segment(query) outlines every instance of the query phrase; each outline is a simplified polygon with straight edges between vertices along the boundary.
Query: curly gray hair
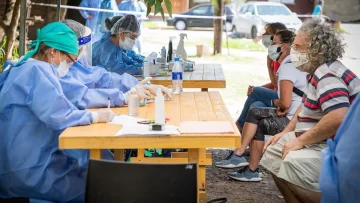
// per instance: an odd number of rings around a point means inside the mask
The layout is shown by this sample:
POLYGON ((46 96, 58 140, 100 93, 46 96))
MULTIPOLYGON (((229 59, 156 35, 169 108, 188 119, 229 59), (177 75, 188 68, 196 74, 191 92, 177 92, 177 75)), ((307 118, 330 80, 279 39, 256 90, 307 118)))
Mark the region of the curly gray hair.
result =
POLYGON ((343 55, 345 51, 345 47, 346 45, 343 41, 341 34, 330 26, 324 23, 319 19, 310 19, 305 21, 299 30, 299 33, 302 32, 306 35, 306 41, 310 43, 308 45, 307 56, 310 62, 306 66, 307 72, 311 73, 316 71, 315 70, 323 64, 340 59, 343 55))

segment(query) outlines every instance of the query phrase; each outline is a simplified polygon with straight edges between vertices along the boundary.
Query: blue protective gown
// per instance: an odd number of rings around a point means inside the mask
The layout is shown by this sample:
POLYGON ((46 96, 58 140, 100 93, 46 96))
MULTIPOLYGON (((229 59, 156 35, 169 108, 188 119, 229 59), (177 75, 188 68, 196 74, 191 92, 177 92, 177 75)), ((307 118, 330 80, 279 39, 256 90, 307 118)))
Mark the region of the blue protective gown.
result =
POLYGON ((28 197, 34 200, 46 200, 56 202, 81 202, 84 200, 86 170, 80 167, 77 160, 64 154, 58 147, 58 139, 61 132, 67 127, 81 125, 88 125, 92 123, 92 116, 89 111, 79 110, 69 102, 64 95, 60 84, 52 66, 44 62, 30 59, 12 68, 7 73, 7 78, 0 92, 0 127, 1 131, 0 142, 0 197, 6 198, 11 197, 28 197))
POLYGON ((359 202, 360 196, 360 150, 360 141, 359 143, 360 127, 359 123, 360 115, 360 98, 359 95, 351 106, 345 118, 337 132, 334 140, 328 139, 328 148, 322 151, 323 164, 320 176, 320 187, 322 194, 322 203, 348 203, 359 202))
MULTIPOLYGON (((99 12, 95 11, 83 10, 79 10, 83 18, 86 19, 86 26, 90 28, 91 29, 93 34, 95 33, 98 21, 99 12), (88 19, 90 15, 94 16, 90 19, 88 19)), ((82 0, 79 6, 81 7, 92 8, 96 8, 96 9, 100 8, 100 3, 101 5, 102 0, 82 0)))
MULTIPOLYGON (((99 14, 96 31, 95 37, 93 37, 92 42, 93 43, 99 40, 104 34, 108 32, 109 31, 105 28, 105 24, 104 23, 106 18, 109 18, 120 14, 116 13, 115 11, 114 13, 110 12, 100 12, 99 14)), ((117 4, 115 0, 103 0, 100 5, 101 10, 102 9, 105 9, 117 11, 118 9, 117 4)))
POLYGON ((93 44, 92 54, 92 64, 96 66, 100 66, 105 67, 106 70, 120 74, 127 73, 133 75, 140 75, 140 71, 139 68, 143 66, 144 57, 135 53, 135 52, 131 50, 127 51, 119 47, 112 42, 110 38, 110 34, 105 34, 102 39, 93 44))

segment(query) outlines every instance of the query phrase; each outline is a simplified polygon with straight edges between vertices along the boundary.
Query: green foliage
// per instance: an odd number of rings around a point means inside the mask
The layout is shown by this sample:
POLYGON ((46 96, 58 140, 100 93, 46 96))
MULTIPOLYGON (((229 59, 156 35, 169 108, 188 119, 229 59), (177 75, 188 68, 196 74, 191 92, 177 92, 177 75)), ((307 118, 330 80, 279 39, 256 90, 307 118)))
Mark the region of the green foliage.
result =
POLYGON ((145 0, 145 3, 147 7, 147 17, 151 12, 153 6, 154 8, 154 15, 161 13, 163 21, 165 18, 164 11, 162 6, 164 3, 170 17, 172 17, 172 5, 171 0, 145 0))

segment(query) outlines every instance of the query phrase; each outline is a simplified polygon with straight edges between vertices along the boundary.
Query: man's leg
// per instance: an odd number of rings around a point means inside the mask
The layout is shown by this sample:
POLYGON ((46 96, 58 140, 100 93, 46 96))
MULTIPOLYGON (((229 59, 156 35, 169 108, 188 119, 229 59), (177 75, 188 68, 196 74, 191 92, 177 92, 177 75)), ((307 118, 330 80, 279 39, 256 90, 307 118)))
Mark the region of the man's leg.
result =
POLYGON ((301 203, 301 201, 299 200, 288 186, 285 181, 279 178, 275 175, 271 173, 271 174, 276 185, 283 196, 285 200, 285 202, 290 203, 301 203))
POLYGON ((320 192, 316 192, 308 190, 305 189, 295 185, 291 183, 284 180, 283 180, 288 187, 292 192, 301 202, 308 203, 320 203, 321 199, 321 194, 320 192))

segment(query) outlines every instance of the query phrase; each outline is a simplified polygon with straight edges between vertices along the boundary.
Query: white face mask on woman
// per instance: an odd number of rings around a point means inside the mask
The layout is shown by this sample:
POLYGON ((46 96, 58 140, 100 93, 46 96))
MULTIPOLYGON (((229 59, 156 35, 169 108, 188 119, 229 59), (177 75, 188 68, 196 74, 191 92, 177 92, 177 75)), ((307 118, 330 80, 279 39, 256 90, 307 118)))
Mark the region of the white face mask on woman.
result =
POLYGON ((262 35, 262 43, 267 49, 272 43, 272 36, 270 35, 262 35))
POLYGON ((294 50, 292 47, 290 52, 291 60, 291 61, 294 66, 301 71, 305 72, 304 68, 301 68, 302 65, 303 67, 303 65, 308 63, 309 61, 307 57, 307 54, 305 53, 299 53, 301 52, 294 50))
POLYGON ((283 45, 272 45, 268 47, 268 55, 271 60, 276 61, 280 58, 281 52, 282 54, 281 47, 283 45))
POLYGON ((120 38, 119 40, 119 44, 120 48, 121 48, 127 51, 133 48, 136 42, 136 41, 128 37, 125 37, 125 39, 123 42, 120 38))
MULTIPOLYGON (((61 62, 59 63, 61 64, 57 65, 53 62, 53 57, 52 60, 52 65, 56 68, 54 69, 58 72, 58 76, 61 78, 65 76, 69 70, 70 66, 68 65, 66 60, 59 61, 61 62)), ((59 59, 60 57, 60 52, 59 54, 59 59)))

